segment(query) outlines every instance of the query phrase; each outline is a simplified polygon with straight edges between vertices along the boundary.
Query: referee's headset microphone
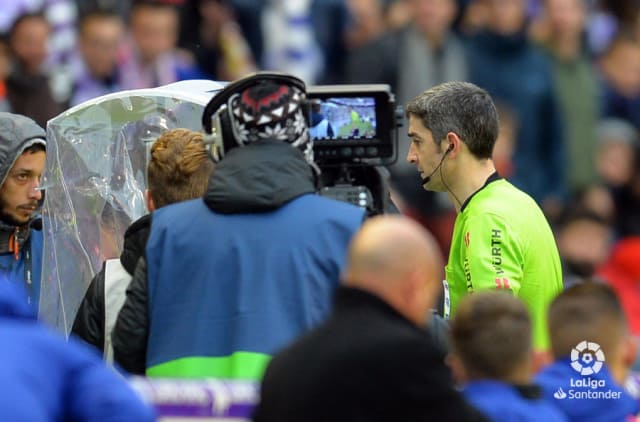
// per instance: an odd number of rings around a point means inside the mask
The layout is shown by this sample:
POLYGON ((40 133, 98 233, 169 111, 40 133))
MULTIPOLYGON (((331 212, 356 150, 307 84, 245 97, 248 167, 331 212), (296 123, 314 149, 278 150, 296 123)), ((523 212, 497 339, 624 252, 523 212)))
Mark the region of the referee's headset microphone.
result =
POLYGON ((442 156, 442 157, 439 163, 431 173, 427 176, 422 178, 423 185, 429 182, 431 178, 440 168, 443 164, 444 160, 446 157, 448 153, 452 151, 454 147, 454 143, 450 143, 447 150, 445 152, 442 156))

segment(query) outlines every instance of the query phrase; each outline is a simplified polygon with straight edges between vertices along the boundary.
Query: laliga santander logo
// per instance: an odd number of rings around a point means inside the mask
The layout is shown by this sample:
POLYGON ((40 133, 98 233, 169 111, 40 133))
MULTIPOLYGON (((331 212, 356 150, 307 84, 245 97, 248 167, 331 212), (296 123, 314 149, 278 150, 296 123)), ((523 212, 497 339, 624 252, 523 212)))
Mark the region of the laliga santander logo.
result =
POLYGON ((571 367, 582 376, 574 379, 572 376, 569 381, 568 390, 565 392, 562 387, 553 393, 553 397, 558 400, 569 399, 621 399, 623 392, 618 388, 607 388, 605 379, 594 378, 590 377, 600 372, 603 368, 605 356, 599 344, 592 342, 582 341, 573 348, 570 355, 571 363, 571 367))
POLYGON ((598 373, 601 369, 605 360, 604 352, 601 349, 599 344, 592 342, 582 341, 571 350, 571 365, 574 370, 584 376, 586 376, 598 373))

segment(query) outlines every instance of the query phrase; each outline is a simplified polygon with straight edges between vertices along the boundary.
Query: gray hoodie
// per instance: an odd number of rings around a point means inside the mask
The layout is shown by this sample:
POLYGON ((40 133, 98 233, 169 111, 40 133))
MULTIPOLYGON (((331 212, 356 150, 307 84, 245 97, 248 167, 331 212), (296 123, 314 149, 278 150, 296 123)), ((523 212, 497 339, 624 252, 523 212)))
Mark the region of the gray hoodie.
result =
POLYGON ((44 130, 31 119, 21 115, 4 112, 0 112, 0 187, 4 184, 9 171, 24 150, 36 144, 40 144, 46 147, 46 134, 44 130))

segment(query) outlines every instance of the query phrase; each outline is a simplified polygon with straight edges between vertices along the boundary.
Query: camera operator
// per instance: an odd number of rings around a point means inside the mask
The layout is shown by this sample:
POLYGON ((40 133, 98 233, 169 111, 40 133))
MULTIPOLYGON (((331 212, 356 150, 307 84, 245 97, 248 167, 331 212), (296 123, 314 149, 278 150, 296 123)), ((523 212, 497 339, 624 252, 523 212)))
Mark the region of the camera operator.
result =
POLYGON ((167 206, 153 212, 151 231, 145 255, 139 262, 113 333, 115 360, 131 373, 145 373, 150 376, 239 378, 258 379, 273 353, 322 320, 329 310, 333 293, 338 284, 349 241, 364 219, 364 209, 318 195, 312 145, 305 108, 306 88, 302 81, 289 75, 263 72, 248 76, 229 85, 211 100, 203 116, 204 129, 218 141, 212 147, 213 159, 219 161, 204 198, 167 206))

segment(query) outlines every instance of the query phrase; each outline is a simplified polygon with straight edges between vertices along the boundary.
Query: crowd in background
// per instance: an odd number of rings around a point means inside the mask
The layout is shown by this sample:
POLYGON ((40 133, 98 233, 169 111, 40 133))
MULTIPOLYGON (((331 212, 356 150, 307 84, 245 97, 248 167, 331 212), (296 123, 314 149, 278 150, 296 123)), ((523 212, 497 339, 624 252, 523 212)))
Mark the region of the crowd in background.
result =
MULTIPOLYGON (((495 102, 501 125, 493 157, 498 172, 537 201, 552 227, 564 271, 560 282, 557 253, 543 279, 565 285, 546 313, 552 350, 535 350, 527 308, 514 297, 495 292, 466 295, 470 284, 453 286, 466 297, 452 319, 448 365, 462 390, 454 389, 437 336, 447 334, 443 321, 432 314, 442 286, 439 253, 448 256, 451 244, 469 250, 469 230, 462 242, 452 234, 456 212, 445 194, 425 191, 430 177, 419 179, 440 150, 439 180, 457 202, 458 217, 475 192, 461 202, 445 183, 442 164, 462 163, 474 135, 453 127, 448 145, 423 143, 415 127, 434 137, 430 122, 417 124, 414 103, 411 142, 402 126, 397 162, 389 167, 392 197, 399 210, 416 221, 395 217, 363 219, 364 209, 317 196, 310 147, 300 105, 304 88, 296 78, 245 87, 230 111, 246 129, 244 146, 217 157, 213 176, 201 133, 179 130, 193 148, 194 164, 157 166, 180 155, 159 137, 151 151, 149 191, 147 209, 159 211, 140 219, 127 230, 122 257, 108 261, 92 283, 74 324, 74 332, 111 357, 127 372, 158 376, 197 376, 259 379, 273 352, 295 340, 267 369, 257 420, 281 420, 280 411, 297 420, 324 419, 335 396, 345 401, 338 406, 361 416, 365 410, 400 421, 399 410, 421 414, 470 413, 458 420, 484 420, 461 404, 460 395, 495 421, 517 414, 547 420, 618 420, 638 413, 638 401, 622 391, 630 370, 640 371, 637 343, 640 323, 640 1, 587 0, 0 0, 0 109, 32 118, 3 113, 2 149, 9 150, 1 192, 0 256, 15 278, 24 278, 30 297, 38 297, 30 266, 39 267, 43 224, 34 214, 43 194, 40 184, 45 161, 45 129, 50 118, 76 105, 111 92, 159 86, 186 79, 236 80, 258 69, 282 71, 299 77, 308 84, 387 83, 402 107, 426 89, 454 80, 469 81, 487 90, 495 102), (617 394, 618 401, 564 401, 578 372, 617 394), (179 169, 200 177, 188 197, 204 195, 204 200, 165 206, 181 198, 158 197, 158 186, 169 188, 179 169), (328 311, 334 286, 337 298, 330 318, 307 336, 298 337, 328 311), (107 294, 114 280, 121 281, 117 308, 107 294), (598 359, 594 366, 580 366, 574 350, 598 359), (282 111, 253 107, 267 95, 282 111), (543 389, 533 397, 532 381, 543 389), (552 352, 547 363, 540 351, 552 352), (280 137, 283 127, 295 127, 280 137)), ((153 418, 126 386, 72 339, 70 348, 42 333, 33 313, 19 308, 21 297, 0 289, 0 331, 11 340, 2 348, 7 380, 14 379, 53 399, 44 403, 45 413, 97 420, 120 409, 124 420, 153 418), (29 362, 29 372, 23 372, 19 361, 29 362)), ((17 412, 13 418, 35 420, 40 407, 26 404, 24 390, 9 383, 15 393, 0 404, 17 412)), ((543 251, 554 240, 540 212, 520 238, 545 230, 551 242, 535 244, 543 251)), ((458 183, 473 169, 467 165, 447 172, 458 183)), ((518 236, 512 211, 504 232, 518 236)), ((495 279, 497 291, 509 286, 508 278, 495 279)), ((463 120, 471 127, 483 126, 480 118, 463 120)), ((471 281, 471 271, 466 273, 449 281, 471 281)), ((476 212, 496 213, 494 203, 476 212)), ((493 172, 483 188, 499 179, 493 172)), ((492 289, 494 279, 480 276, 492 289)), ((535 276, 523 281, 537 287, 535 276)))
MULTIPOLYGON (((44 128, 47 120, 66 109, 94 97, 121 90, 153 87, 184 79, 234 80, 257 69, 280 70, 299 76, 309 84, 342 83, 390 83, 400 105, 431 86, 450 80, 468 80, 488 90, 498 105, 501 121, 500 136, 493 156, 500 174, 534 197, 543 208, 556 234, 567 285, 578 279, 594 277, 610 282, 621 296, 635 334, 640 333, 640 259, 640 168, 638 162, 640 119, 640 3, 636 0, 305 0, 288 1, 248 0, 1 0, 0 109, 30 116, 44 128)), ((401 132, 398 162, 390 168, 395 201, 401 210, 430 228, 446 255, 455 213, 443 196, 421 190, 416 170, 405 162, 409 142, 401 132)))

